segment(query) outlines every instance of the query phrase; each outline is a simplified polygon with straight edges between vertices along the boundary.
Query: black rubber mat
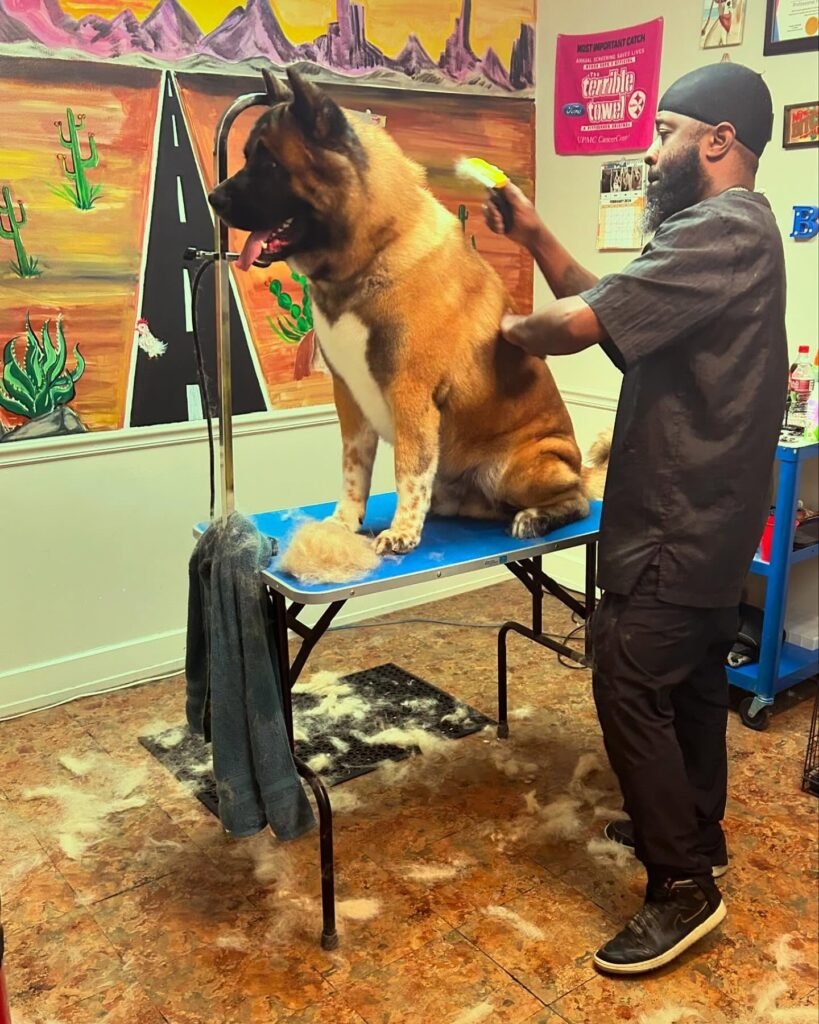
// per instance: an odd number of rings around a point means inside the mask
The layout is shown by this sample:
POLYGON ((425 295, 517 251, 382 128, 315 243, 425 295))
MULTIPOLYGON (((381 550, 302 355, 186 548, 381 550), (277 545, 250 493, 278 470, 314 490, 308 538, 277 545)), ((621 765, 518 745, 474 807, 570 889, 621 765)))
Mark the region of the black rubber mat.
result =
MULTIPOLYGON (((349 696, 357 698, 358 712, 354 717, 331 718, 320 714, 309 714, 324 700, 324 695, 296 691, 293 695, 294 725, 296 736, 309 735, 308 739, 296 739, 296 754, 307 763, 324 754, 327 764, 316 769, 327 786, 334 786, 372 771, 384 760, 398 761, 418 752, 417 748, 365 741, 362 737, 371 737, 393 727, 402 730, 417 728, 442 738, 455 740, 477 732, 494 722, 478 711, 428 682, 390 663, 344 676, 339 682, 349 685, 349 696)), ((139 737, 139 742, 181 781, 194 787, 198 798, 212 813, 218 816, 216 789, 210 765, 210 746, 199 736, 191 735, 186 727, 171 729, 156 735, 139 737)))

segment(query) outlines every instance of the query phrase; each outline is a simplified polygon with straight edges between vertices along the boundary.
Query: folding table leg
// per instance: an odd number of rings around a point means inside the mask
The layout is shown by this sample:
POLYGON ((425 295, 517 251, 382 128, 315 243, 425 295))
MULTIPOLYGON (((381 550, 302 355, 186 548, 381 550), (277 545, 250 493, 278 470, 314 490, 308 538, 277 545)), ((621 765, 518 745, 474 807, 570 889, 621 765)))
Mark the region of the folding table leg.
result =
POLYGON ((511 623, 506 623, 499 631, 498 635, 497 650, 498 707, 498 716, 497 737, 505 740, 509 735, 507 697, 507 654, 506 637, 511 627, 511 623))
MULTIPOLYGON (((297 617, 303 606, 292 604, 289 616, 285 598, 271 588, 269 592, 271 620, 270 640, 275 643, 275 653, 282 683, 282 699, 287 730, 292 750, 294 750, 294 734, 291 690, 312 650, 345 602, 330 604, 313 628, 297 622, 297 617), (296 630, 303 642, 291 665, 289 650, 288 621, 296 630)), ((335 919, 333 824, 331 804, 327 790, 319 776, 294 754, 293 758, 298 774, 307 781, 315 797, 319 816, 319 834, 321 878, 322 916, 321 947, 326 950, 336 949, 339 942, 335 919)))
POLYGON ((595 606, 596 566, 596 543, 586 544, 585 599, 583 605, 542 571, 542 557, 507 563, 507 567, 526 587, 532 595, 532 628, 513 621, 506 622, 499 630, 497 648, 498 710, 497 736, 503 740, 509 737, 508 710, 508 666, 507 641, 509 633, 521 635, 556 653, 583 665, 590 665, 592 652, 589 628, 586 632, 585 649, 583 656, 567 645, 556 641, 543 634, 543 597, 544 589, 556 597, 568 608, 584 618, 589 623, 595 606))
POLYGON ((310 786, 315 797, 319 814, 319 828, 321 875, 322 924, 321 947, 326 950, 332 950, 338 947, 339 941, 336 928, 334 886, 334 864, 332 810, 327 790, 318 775, 298 758, 294 757, 297 770, 310 786))

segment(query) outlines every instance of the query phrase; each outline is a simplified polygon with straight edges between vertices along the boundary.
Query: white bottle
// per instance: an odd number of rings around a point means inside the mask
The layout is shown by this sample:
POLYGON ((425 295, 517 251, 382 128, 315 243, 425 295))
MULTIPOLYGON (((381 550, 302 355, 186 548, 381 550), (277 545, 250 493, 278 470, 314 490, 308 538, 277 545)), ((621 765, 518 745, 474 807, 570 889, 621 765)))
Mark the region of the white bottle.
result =
POLYGON ((814 387, 814 373, 809 358, 809 346, 799 346, 797 360, 790 377, 789 388, 791 395, 791 403, 788 418, 789 426, 805 429, 808 425, 808 407, 814 387))

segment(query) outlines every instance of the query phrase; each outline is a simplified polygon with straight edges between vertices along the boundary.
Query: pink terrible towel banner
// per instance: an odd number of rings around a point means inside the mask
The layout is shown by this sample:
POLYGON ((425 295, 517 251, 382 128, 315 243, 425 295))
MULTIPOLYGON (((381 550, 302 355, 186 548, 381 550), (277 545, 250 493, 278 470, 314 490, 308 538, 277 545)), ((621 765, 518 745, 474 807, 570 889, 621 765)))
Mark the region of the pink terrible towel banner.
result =
POLYGON ((596 34, 557 35, 554 126, 555 150, 557 154, 579 154, 624 153, 649 148, 653 137, 658 91, 663 29, 663 18, 628 28, 596 34))

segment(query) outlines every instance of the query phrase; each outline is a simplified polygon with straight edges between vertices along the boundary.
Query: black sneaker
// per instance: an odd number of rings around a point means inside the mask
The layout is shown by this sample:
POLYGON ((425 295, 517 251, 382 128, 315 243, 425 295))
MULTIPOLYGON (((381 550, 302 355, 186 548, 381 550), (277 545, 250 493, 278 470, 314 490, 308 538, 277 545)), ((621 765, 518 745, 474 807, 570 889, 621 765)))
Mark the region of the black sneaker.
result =
POLYGON ((672 880, 649 886, 644 906, 619 933, 594 955, 594 963, 601 971, 617 974, 636 974, 651 971, 669 963, 719 925, 726 915, 727 911, 716 885, 707 876, 700 879, 672 880))
MULTIPOLYGON (((604 827, 604 837, 625 847, 633 852, 635 844, 632 821, 611 821, 604 827)), ((712 865, 712 877, 719 878, 725 875, 729 867, 728 862, 712 865)))

